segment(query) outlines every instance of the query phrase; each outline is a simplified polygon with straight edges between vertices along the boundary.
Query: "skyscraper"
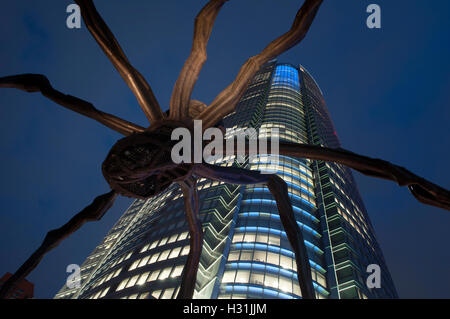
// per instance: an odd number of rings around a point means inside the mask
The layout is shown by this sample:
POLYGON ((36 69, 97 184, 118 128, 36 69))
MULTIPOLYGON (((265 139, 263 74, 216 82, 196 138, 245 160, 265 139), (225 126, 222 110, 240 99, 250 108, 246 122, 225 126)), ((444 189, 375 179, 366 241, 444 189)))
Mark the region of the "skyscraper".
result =
MULTIPOLYGON (((286 181, 295 216, 305 241, 317 298, 397 298, 397 293, 374 234, 372 226, 350 170, 339 164, 282 156, 275 165, 264 153, 240 163, 230 156, 215 164, 227 166, 234 165, 248 169, 276 173, 286 181), (366 283, 368 275, 367 265, 379 265, 381 277, 381 288, 369 288, 366 283)), ((267 188, 260 185, 240 186, 199 179, 198 186, 200 203, 200 215, 204 232, 204 241, 194 298, 302 298, 297 278, 294 254, 281 224, 276 204, 267 188)), ((181 191, 172 187, 152 200, 136 200, 81 266, 81 286, 76 288, 63 287, 54 298, 175 298, 180 284, 181 274, 189 252, 188 232, 181 191)), ((269 137, 276 130, 281 141, 319 145, 330 147, 341 147, 325 103, 322 92, 314 79, 303 67, 271 61, 257 73, 233 113, 224 119, 225 127, 238 131, 253 128, 258 130, 259 137, 269 137)))

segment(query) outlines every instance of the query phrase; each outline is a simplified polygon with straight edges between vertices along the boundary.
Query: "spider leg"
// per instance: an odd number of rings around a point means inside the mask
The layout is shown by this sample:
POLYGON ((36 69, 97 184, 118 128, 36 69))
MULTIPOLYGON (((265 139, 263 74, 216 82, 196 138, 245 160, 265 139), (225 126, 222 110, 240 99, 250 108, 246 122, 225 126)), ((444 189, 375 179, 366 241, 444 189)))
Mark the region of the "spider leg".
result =
POLYGON ((227 115, 233 112, 236 105, 244 93, 250 81, 262 65, 296 45, 303 39, 308 31, 323 0, 306 0, 298 12, 291 28, 288 32, 273 41, 259 54, 248 59, 241 68, 235 80, 213 100, 213 101, 200 115, 200 119, 203 120, 203 128, 205 129, 212 126, 227 115))
POLYGON ((97 11, 92 0, 76 0, 76 3, 80 6, 83 19, 88 29, 99 45, 118 71, 136 97, 143 111, 150 122, 163 119, 164 117, 158 102, 150 86, 141 74, 131 65, 117 41, 105 22, 97 11))
POLYGON ((192 47, 190 55, 186 61, 174 86, 170 102, 170 118, 175 119, 181 119, 189 116, 189 112, 190 100, 193 88, 198 78, 201 69, 206 60, 207 56, 206 48, 216 17, 222 6, 227 0, 210 0, 203 8, 196 17, 194 27, 194 35, 192 47))
POLYGON ((282 155, 312 159, 338 163, 349 167, 365 175, 381 178, 393 181, 402 186, 407 186, 414 197, 419 201, 423 203, 445 209, 450 210, 450 192, 446 189, 434 184, 402 167, 393 164, 384 160, 371 158, 354 153, 341 148, 333 149, 313 145, 301 144, 285 143, 279 142, 279 154, 282 155))
MULTIPOLYGON (((314 145, 279 142, 278 149, 274 152, 280 155, 311 159, 337 163, 351 168, 365 175, 384 179, 394 181, 400 186, 407 186, 409 190, 416 199, 422 203, 445 209, 450 211, 450 191, 419 176, 402 167, 381 159, 376 159, 354 153, 342 148, 330 148, 314 145)), ((234 154, 249 155, 249 146, 247 143, 244 150, 239 150, 236 143, 234 143, 234 154)), ((272 154, 271 145, 268 144, 267 153, 272 154)), ((226 150, 227 145, 224 140, 223 150, 226 150)), ((222 150, 222 153, 216 153, 225 156, 222 150)))
POLYGON ((202 164, 194 167, 194 174, 206 178, 227 183, 246 185, 249 184, 266 184, 273 196, 277 204, 279 215, 289 241, 295 254, 296 261, 298 282, 304 299, 315 299, 315 293, 312 282, 311 270, 308 257, 307 252, 302 233, 295 219, 291 203, 289 198, 287 185, 282 178, 274 174, 262 174, 256 171, 252 171, 234 167, 224 167, 207 164, 202 164))
POLYGON ((182 280, 177 299, 192 299, 194 293, 197 274, 203 242, 203 233, 202 226, 199 219, 199 205, 197 188, 195 179, 191 178, 189 180, 179 183, 182 189, 185 207, 186 217, 188 222, 190 238, 190 250, 182 275, 182 280))
POLYGON ((71 110, 93 119, 114 130, 124 135, 129 135, 135 132, 143 132, 144 128, 115 116, 98 110, 92 104, 88 102, 73 96, 64 94, 54 89, 47 78, 43 75, 37 74, 23 74, 0 78, 0 88, 14 88, 29 92, 39 92, 46 97, 58 104, 71 110))
POLYGON ((89 221, 99 221, 112 205, 117 195, 114 191, 112 191, 95 198, 93 202, 76 215, 68 222, 60 228, 48 232, 42 244, 26 261, 16 272, 16 273, 7 280, 0 290, 0 299, 6 299, 14 287, 24 279, 31 271, 35 269, 46 254, 50 251, 58 246, 62 241, 80 228, 85 223, 89 221))

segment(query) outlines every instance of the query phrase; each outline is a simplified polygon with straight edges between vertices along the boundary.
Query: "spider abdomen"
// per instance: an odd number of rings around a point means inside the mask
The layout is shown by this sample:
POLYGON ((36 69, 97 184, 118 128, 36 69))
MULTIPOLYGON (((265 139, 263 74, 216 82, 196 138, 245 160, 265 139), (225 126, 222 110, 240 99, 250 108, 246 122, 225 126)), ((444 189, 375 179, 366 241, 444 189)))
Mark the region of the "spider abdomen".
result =
POLYGON ((103 174, 106 180, 112 188, 122 195, 130 197, 145 199, 160 193, 176 181, 182 180, 188 176, 192 169, 192 165, 188 164, 175 164, 171 159, 171 150, 175 142, 171 140, 171 127, 161 127, 156 130, 133 134, 120 140, 114 145, 103 163, 102 168, 103 174))

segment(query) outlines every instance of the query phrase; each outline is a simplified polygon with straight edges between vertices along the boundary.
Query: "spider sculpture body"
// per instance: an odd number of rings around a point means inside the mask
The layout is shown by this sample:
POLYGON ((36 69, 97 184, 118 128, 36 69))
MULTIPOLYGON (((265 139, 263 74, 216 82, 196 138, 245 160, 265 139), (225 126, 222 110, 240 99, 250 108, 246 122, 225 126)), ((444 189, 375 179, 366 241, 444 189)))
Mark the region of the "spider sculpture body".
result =
MULTIPOLYGON (((164 113, 144 77, 131 65, 114 36, 95 8, 92 0, 77 0, 86 26, 134 94, 151 125, 147 129, 97 109, 90 103, 75 97, 56 91, 45 76, 36 74, 25 74, 0 78, 0 87, 20 89, 29 92, 38 92, 60 105, 93 119, 126 136, 113 146, 102 166, 103 174, 112 190, 100 196, 63 226, 48 233, 42 244, 3 286, 0 291, 0 298, 6 298, 17 283, 24 279, 39 263, 46 253, 57 246, 61 241, 81 227, 85 222, 100 220, 119 195, 143 199, 148 199, 160 193, 176 182, 182 190, 190 236, 190 250, 182 275, 178 298, 192 298, 194 290, 203 240, 202 228, 198 216, 199 203, 196 184, 197 177, 235 184, 262 184, 268 187, 276 202, 281 221, 295 255, 299 284, 303 298, 315 298, 308 257, 302 235, 295 219, 286 184, 280 176, 263 174, 234 167, 215 166, 204 162, 175 164, 171 159, 172 140, 171 133, 175 128, 183 127, 192 131, 194 119, 202 121, 203 129, 214 126, 224 117, 234 111, 235 106, 245 91, 249 82, 262 65, 299 43, 305 36, 323 0, 305 0, 297 14, 289 31, 273 41, 259 54, 249 59, 241 68, 235 80, 206 107, 203 103, 191 99, 192 91, 206 57, 206 48, 216 16, 226 0, 210 0, 203 8, 195 19, 194 34, 192 49, 175 84, 171 98, 169 113, 164 113)), ((280 143, 278 154, 340 163, 367 175, 394 181, 403 186, 407 186, 413 195, 421 202, 450 210, 450 192, 416 175, 401 167, 382 160, 369 158, 341 149, 332 149, 313 145, 280 143)))
POLYGON ((120 194, 125 196, 144 199, 157 195, 166 189, 174 182, 184 181, 191 175, 193 166, 189 163, 183 164, 174 164, 171 160, 171 150, 174 144, 171 138, 171 133, 174 128, 180 127, 183 123, 171 121, 157 127, 152 127, 147 131, 133 134, 118 141, 113 147, 103 163, 102 168, 104 176, 110 186, 120 194))

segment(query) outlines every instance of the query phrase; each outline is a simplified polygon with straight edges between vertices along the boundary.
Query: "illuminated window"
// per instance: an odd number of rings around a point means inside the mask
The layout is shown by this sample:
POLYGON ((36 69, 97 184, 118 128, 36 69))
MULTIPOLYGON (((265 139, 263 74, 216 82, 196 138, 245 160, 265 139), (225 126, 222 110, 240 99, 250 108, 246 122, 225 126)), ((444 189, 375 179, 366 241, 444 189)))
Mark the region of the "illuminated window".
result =
POLYGON ((133 276, 127 284, 126 287, 127 288, 134 286, 136 282, 139 277, 139 275, 135 275, 137 276, 133 276))
POLYGON ((255 237, 256 237, 254 233, 246 233, 245 236, 244 242, 253 242, 255 241, 255 237))
POLYGON ((241 253, 240 260, 247 261, 253 260, 252 259, 253 251, 242 251, 241 253))
POLYGON ((162 270, 160 275, 158 279, 162 280, 168 278, 172 269, 172 267, 168 267, 162 270))
POLYGON ((145 245, 140 251, 140 253, 144 252, 148 249, 149 245, 150 244, 145 245))
POLYGON ((268 234, 266 233, 257 233, 256 238, 256 242, 263 243, 267 243, 268 241, 268 234))
POLYGON ((279 265, 279 254, 274 253, 270 252, 268 252, 267 255, 267 262, 271 264, 279 265))
POLYGON ((141 267, 146 265, 148 260, 149 260, 149 256, 148 256, 144 258, 143 258, 139 264, 138 267, 141 267))
POLYGON ((294 260, 290 257, 284 256, 285 255, 280 255, 280 266, 283 268, 291 270, 294 270, 293 261, 294 260))
POLYGON ((116 271, 113 276, 113 278, 117 277, 120 273, 122 269, 121 267, 120 269, 116 270, 116 271))
POLYGON ((155 241, 150 245, 149 249, 152 249, 156 247, 158 243, 158 241, 155 241))
POLYGON ((165 238, 164 238, 160 241, 159 246, 161 246, 165 244, 166 244, 166 243, 168 239, 166 236, 165 238))
POLYGON ((101 298, 105 296, 108 291, 109 291, 110 287, 109 287, 105 289, 104 289, 99 297, 101 298))
POLYGON ((157 260, 160 254, 161 253, 157 253, 153 255, 150 259, 148 263, 149 264, 155 263, 157 260))
POLYGON ((224 283, 233 283, 235 278, 236 271, 232 270, 227 270, 229 271, 225 271, 223 276, 222 281, 224 283))
POLYGON ((162 252, 158 260, 158 261, 162 261, 166 260, 170 252, 170 250, 166 250, 162 252))
POLYGON ((238 242, 242 242, 243 240, 244 234, 242 233, 238 233, 234 235, 233 239, 233 243, 238 242))
POLYGON ((149 277, 148 276, 147 282, 155 281, 157 279, 160 272, 160 270, 156 270, 154 271, 153 271, 149 277))
POLYGON ((266 256, 267 252, 265 251, 255 251, 254 253, 253 260, 255 261, 262 262, 266 262, 266 256))
POLYGON ((172 235, 169 239, 167 243, 171 243, 175 242, 178 236, 178 234, 173 234, 175 235, 172 235))
POLYGON ((172 296, 175 289, 173 288, 168 288, 170 289, 166 289, 160 298, 161 299, 170 299, 172 296))
POLYGON ((169 259, 178 257, 179 254, 181 250, 181 247, 176 247, 178 248, 174 248, 171 252, 169 256, 169 259))
POLYGON ((162 290, 156 290, 152 292, 152 296, 157 299, 158 299, 160 295, 162 290))
POLYGON ((261 285, 264 285, 264 274, 262 273, 258 273, 252 272, 251 276, 250 277, 250 283, 261 285))
POLYGON ((265 276, 264 285, 270 287, 278 289, 278 276, 270 274, 266 274, 265 276))
POLYGON ((129 271, 134 270, 137 266, 139 264, 140 260, 135 260, 137 261, 133 262, 134 263, 130 266, 129 271))
POLYGON ((236 278, 235 282, 238 283, 248 283, 249 281, 250 271, 243 270, 239 270, 238 272, 237 270, 236 278))
POLYGON ((190 248, 189 246, 185 246, 182 251, 181 254, 182 256, 187 255, 189 254, 190 248))
POLYGON ((117 291, 118 291, 122 290, 125 286, 127 282, 129 279, 130 278, 127 278, 123 280, 119 285, 116 290, 117 291))
POLYGON ((229 253, 228 260, 230 261, 234 261, 239 259, 239 251, 233 251, 229 253))
POLYGON ((145 273, 140 276, 138 281, 137 282, 138 285, 143 285, 146 281, 150 273, 151 272, 147 272, 145 273))
POLYGON ((183 265, 179 265, 178 267, 177 265, 171 275, 172 278, 176 277, 181 276, 184 266, 183 265))
POLYGON ((301 293, 300 288, 298 282, 294 281, 293 284, 293 293, 296 295, 301 297, 302 296, 301 293))
POLYGON ((269 245, 273 245, 280 246, 280 237, 278 236, 273 235, 269 235, 269 245))
POLYGON ((280 276, 279 281, 279 289, 283 291, 283 292, 292 293, 292 282, 291 280, 280 276))

